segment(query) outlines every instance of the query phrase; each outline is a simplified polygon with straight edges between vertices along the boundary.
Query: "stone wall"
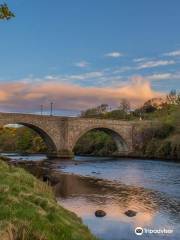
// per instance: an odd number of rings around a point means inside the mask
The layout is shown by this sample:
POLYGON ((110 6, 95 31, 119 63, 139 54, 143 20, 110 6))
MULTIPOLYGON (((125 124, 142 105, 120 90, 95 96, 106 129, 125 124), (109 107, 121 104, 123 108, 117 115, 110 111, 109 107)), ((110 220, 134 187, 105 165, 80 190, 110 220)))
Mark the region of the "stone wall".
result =
POLYGON ((9 124, 21 124, 30 128, 34 130, 39 133, 46 143, 49 149, 49 154, 53 156, 64 157, 72 156, 74 147, 79 138, 89 131, 93 129, 100 129, 106 132, 112 136, 116 143, 118 148, 119 154, 127 155, 133 152, 133 133, 143 122, 135 122, 114 120, 77 118, 68 117, 50 116, 44 116, 28 114, 2 113, 0 113, 0 127, 9 124))

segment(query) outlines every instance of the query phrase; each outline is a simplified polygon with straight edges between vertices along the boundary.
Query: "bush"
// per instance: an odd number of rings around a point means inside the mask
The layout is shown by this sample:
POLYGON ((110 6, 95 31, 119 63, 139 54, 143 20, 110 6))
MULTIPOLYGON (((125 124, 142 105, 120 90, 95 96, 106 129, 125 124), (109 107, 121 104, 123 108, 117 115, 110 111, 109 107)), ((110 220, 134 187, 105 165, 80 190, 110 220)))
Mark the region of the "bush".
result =
POLYGON ((105 156, 112 155, 114 151, 115 152, 117 148, 116 145, 111 136, 108 134, 102 131, 98 130, 92 130, 87 133, 79 139, 74 149, 75 154, 85 155, 89 154, 92 155, 101 156, 105 156))
POLYGON ((178 134, 174 136, 171 140, 171 157, 178 160, 180 159, 180 134, 179 136, 178 134))
POLYGON ((144 128, 140 131, 141 133, 136 136, 135 135, 136 141, 135 146, 136 152, 140 152, 143 156, 153 158, 157 157, 158 158, 165 158, 179 159, 180 152, 179 147, 180 142, 179 135, 177 135, 178 137, 173 140, 174 133, 172 136, 171 134, 175 129, 172 125, 167 123, 163 123, 156 126, 152 126, 148 128, 144 128))
POLYGON ((172 148, 171 147, 171 142, 169 141, 164 141, 166 142, 162 142, 160 146, 157 149, 155 153, 157 157, 162 158, 169 158, 171 155, 172 148))
POLYGON ((157 139, 153 139, 148 143, 150 144, 147 144, 145 151, 145 156, 148 157, 152 158, 155 157, 155 153, 158 145, 159 145, 159 141, 155 140, 157 139))
POLYGON ((174 128, 172 125, 166 123, 161 126, 156 128, 154 132, 154 137, 160 139, 164 139, 166 138, 173 132, 174 128))

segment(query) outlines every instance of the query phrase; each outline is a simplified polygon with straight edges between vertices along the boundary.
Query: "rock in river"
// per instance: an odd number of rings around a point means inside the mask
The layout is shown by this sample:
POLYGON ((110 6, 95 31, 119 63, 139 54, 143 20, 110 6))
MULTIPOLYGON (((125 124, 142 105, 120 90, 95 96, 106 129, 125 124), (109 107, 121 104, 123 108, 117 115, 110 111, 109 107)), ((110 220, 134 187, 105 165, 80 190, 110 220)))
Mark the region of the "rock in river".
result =
POLYGON ((106 216, 106 212, 102 210, 98 210, 95 212, 95 216, 98 217, 102 217, 106 216))
POLYGON ((137 212, 132 210, 127 210, 124 214, 128 216, 128 217, 132 217, 136 216, 137 212))

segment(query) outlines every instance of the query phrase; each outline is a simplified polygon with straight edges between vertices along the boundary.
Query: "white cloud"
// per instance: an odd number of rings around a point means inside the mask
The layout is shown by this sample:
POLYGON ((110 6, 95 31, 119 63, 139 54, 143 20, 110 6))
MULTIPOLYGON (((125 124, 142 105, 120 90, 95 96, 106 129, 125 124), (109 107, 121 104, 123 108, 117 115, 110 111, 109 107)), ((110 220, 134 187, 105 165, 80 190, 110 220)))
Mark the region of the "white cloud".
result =
POLYGON ((134 61, 132 62, 136 62, 136 63, 145 61, 146 60, 148 59, 146 58, 136 58, 132 60, 134 61))
POLYGON ((146 79, 156 81, 163 80, 167 80, 180 79, 180 74, 179 72, 175 73, 171 73, 167 72, 168 73, 160 73, 154 74, 147 76, 146 75, 146 79))
POLYGON ((153 74, 146 77, 147 79, 152 80, 163 80, 170 79, 172 77, 172 73, 159 73, 157 74, 153 74))
POLYGON ((45 76, 45 79, 50 80, 55 80, 56 78, 57 77, 52 75, 49 75, 45 76))
POLYGON ((23 79, 23 82, 32 82, 55 81, 61 83, 80 84, 78 85, 84 84, 82 85, 86 84, 89 86, 109 86, 114 85, 115 82, 118 82, 118 84, 120 83, 120 79, 123 77, 118 74, 117 76, 112 70, 108 70, 104 69, 100 71, 85 72, 80 74, 75 74, 55 75, 48 75, 43 78, 39 78, 23 79))
POLYGON ((124 56, 124 54, 120 52, 113 52, 105 54, 106 57, 117 58, 124 56))
POLYGON ((177 51, 174 51, 162 54, 165 56, 170 56, 175 57, 176 56, 180 56, 180 50, 175 50, 177 51))
POLYGON ((148 68, 152 68, 162 66, 171 65, 177 63, 173 60, 157 60, 155 61, 149 61, 138 64, 137 68, 138 70, 148 68))
POLYGON ((23 82, 28 82, 37 81, 35 82, 51 81, 55 81, 63 83, 63 82, 70 83, 79 81, 90 80, 97 80, 105 75, 103 71, 93 71, 91 72, 86 72, 81 74, 77 74, 67 75, 69 74, 63 75, 48 75, 43 78, 34 78, 28 79, 25 81, 23 78, 23 82))
POLYGON ((71 75, 67 76, 67 79, 76 80, 83 80, 95 78, 101 77, 103 76, 103 72, 99 71, 94 71, 96 72, 89 72, 81 74, 73 75, 71 75))
POLYGON ((116 68, 113 72, 114 74, 127 72, 135 69, 133 68, 135 67, 129 66, 121 66, 123 67, 116 68))
POLYGON ((76 67, 84 68, 89 66, 90 64, 90 63, 84 60, 79 62, 78 62, 74 64, 76 67))

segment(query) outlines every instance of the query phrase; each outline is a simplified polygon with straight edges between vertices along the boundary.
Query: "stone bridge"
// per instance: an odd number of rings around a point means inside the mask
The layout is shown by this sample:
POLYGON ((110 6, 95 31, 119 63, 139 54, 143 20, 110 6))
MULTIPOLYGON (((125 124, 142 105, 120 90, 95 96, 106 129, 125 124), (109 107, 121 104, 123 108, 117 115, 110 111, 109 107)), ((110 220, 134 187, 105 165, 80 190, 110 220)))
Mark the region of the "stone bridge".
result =
POLYGON ((48 155, 54 157, 66 158, 73 157, 73 151, 74 147, 79 139, 86 133, 91 130, 96 129, 102 130, 106 132, 112 136, 117 146, 117 153, 120 155, 129 155, 133 150, 133 143, 134 129, 140 124, 140 120, 139 122, 113 120, 99 119, 85 118, 71 117, 49 116, 44 116, 28 114, 8 113, 0 113, 0 127, 4 126, 8 124, 20 124, 30 128, 37 132, 44 140, 48 148, 48 155))

